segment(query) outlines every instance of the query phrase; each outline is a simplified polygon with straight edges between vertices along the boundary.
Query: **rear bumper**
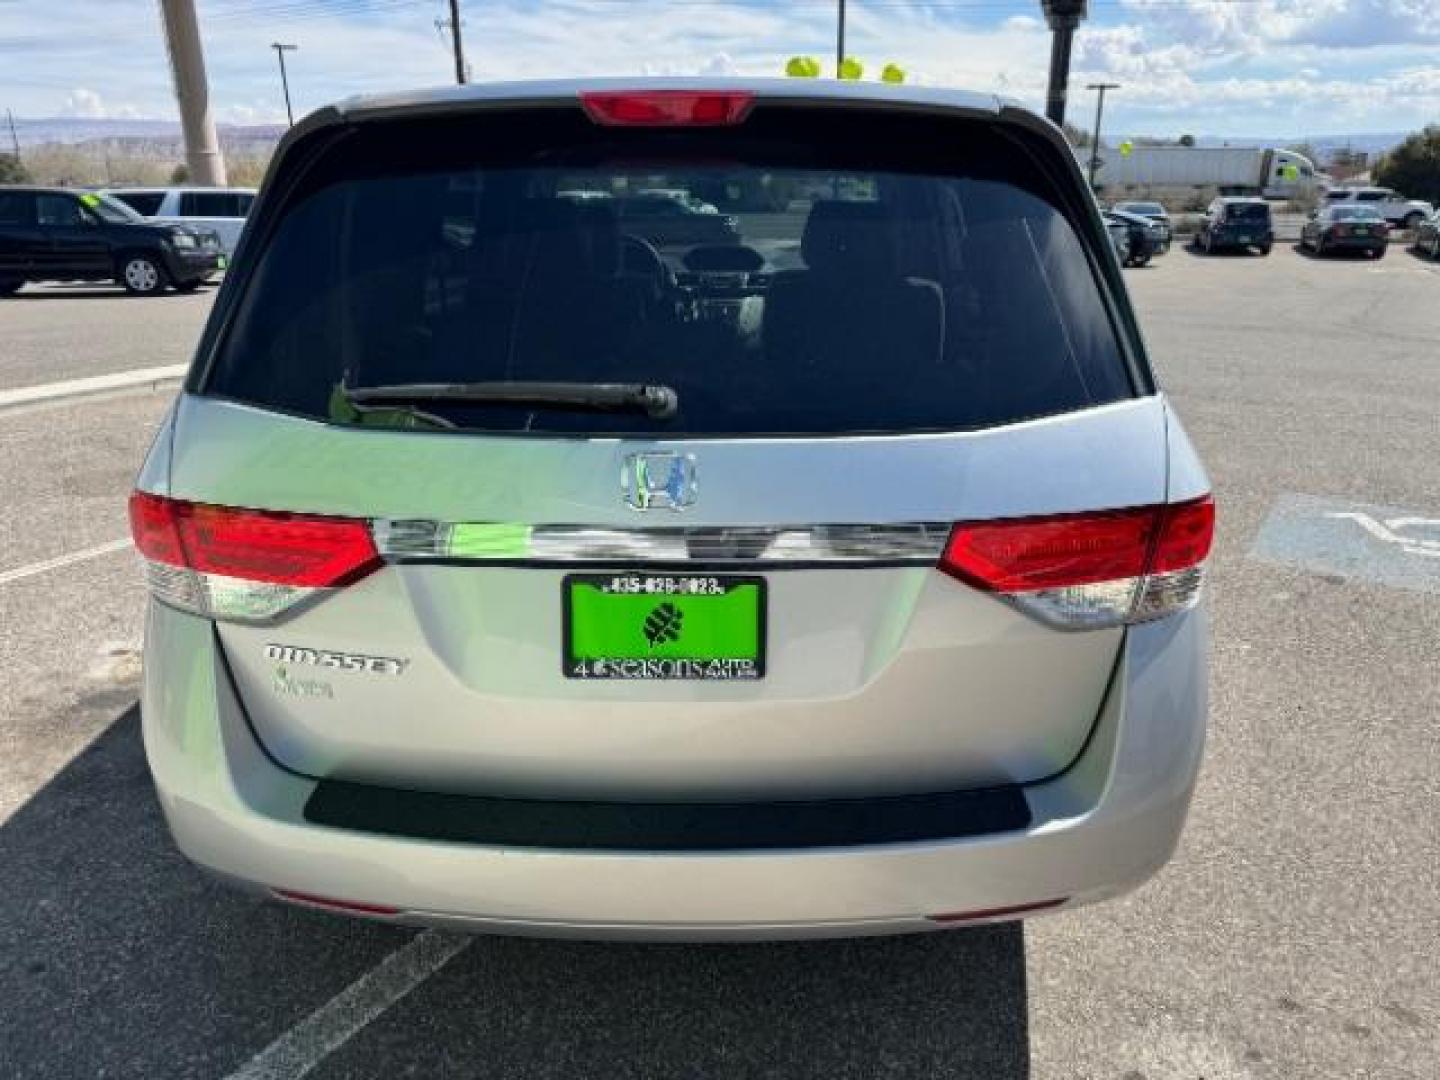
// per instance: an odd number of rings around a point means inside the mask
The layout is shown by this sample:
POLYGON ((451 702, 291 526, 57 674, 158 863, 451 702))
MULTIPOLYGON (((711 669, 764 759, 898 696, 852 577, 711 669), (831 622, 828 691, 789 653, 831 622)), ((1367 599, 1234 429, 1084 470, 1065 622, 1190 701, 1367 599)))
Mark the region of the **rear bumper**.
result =
POLYGON ((993 921, 1017 915, 997 910, 1064 900, 1050 911, 1112 896, 1138 885, 1167 862, 1179 837, 1202 756, 1206 702, 1206 621, 1204 609, 1130 630, 1116 678, 1095 731, 1079 758, 1059 777, 1023 788, 1032 821, 1023 829, 952 839, 842 847, 691 851, 620 851, 492 846, 377 834, 314 824, 303 813, 317 783, 281 769, 260 749, 234 696, 208 622, 152 604, 148 623, 143 725, 147 755, 165 814, 179 848, 196 863, 245 888, 272 889, 394 908, 393 921, 475 931, 575 937, 704 940, 862 935, 943 928, 932 915, 991 912, 969 921, 993 921))
POLYGON ((1326 251, 1366 251, 1383 250, 1388 246, 1388 238, 1366 237, 1333 237, 1324 239, 1326 251))
POLYGON ((1273 233, 1251 234, 1242 238, 1242 234, 1226 231, 1214 233, 1212 242, 1215 247, 1249 248, 1268 247, 1273 245, 1274 239, 1273 233))

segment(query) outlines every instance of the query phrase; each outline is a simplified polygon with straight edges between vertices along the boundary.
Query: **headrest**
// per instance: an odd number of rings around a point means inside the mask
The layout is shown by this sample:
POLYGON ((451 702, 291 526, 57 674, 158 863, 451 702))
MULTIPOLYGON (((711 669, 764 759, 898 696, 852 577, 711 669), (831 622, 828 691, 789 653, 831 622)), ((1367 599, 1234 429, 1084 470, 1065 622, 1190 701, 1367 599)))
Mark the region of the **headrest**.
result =
POLYGON ((812 271, 853 275, 887 276, 895 274, 898 262, 893 218, 880 203, 833 200, 820 200, 813 203, 802 238, 801 253, 807 267, 812 271))

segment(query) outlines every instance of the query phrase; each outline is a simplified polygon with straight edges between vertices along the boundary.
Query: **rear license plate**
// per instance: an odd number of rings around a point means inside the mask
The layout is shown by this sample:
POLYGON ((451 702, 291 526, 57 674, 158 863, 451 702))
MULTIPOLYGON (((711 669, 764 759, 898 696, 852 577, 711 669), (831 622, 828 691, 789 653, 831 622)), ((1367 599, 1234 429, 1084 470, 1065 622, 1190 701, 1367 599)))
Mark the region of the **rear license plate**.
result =
POLYGON ((766 583, 762 577, 682 574, 614 573, 568 575, 562 580, 564 673, 568 678, 593 679, 739 681, 763 678, 765 669, 766 583))
POLYGON ((1360 226, 1354 228, 1354 234, 1358 236, 1368 236, 1370 231, 1368 227, 1360 226))

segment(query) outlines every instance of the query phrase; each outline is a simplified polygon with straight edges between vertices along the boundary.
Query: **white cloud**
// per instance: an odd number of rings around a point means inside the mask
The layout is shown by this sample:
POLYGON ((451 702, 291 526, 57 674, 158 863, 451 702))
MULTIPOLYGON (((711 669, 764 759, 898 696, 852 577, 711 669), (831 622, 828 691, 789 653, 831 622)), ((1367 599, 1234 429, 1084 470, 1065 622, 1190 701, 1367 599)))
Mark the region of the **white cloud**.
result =
MULTIPOLYGON (((1120 7, 1094 7, 1078 38, 1071 100, 1082 98, 1084 83, 1104 76, 1125 85, 1114 97, 1114 122, 1244 134, 1279 123, 1312 132, 1414 127, 1440 113, 1431 79, 1440 38, 1440 0, 1122 0, 1120 7)), ((828 3, 673 3, 663 0, 488 0, 465 7, 467 56, 477 80, 636 73, 778 75, 794 54, 813 55, 828 64, 833 52, 834 10, 828 3)), ((282 121, 284 109, 271 41, 288 39, 300 47, 287 57, 296 114, 349 95, 450 82, 449 46, 432 24, 438 4, 339 5, 269 5, 277 14, 264 20, 253 17, 258 0, 199 0, 214 114, 222 121, 245 123, 282 121)), ((155 3, 66 0, 67 18, 58 22, 44 4, 0 2, 0 59, 9 103, 26 115, 174 117, 177 112, 155 3)), ((1043 99, 1051 36, 1034 12, 990 5, 930 4, 924 0, 850 0, 849 49, 872 73, 894 60, 918 83, 1006 93, 1038 106, 1043 99)))
POLYGON ((60 116, 87 119, 136 119, 142 115, 138 107, 132 104, 123 104, 115 105, 107 104, 98 92, 84 87, 77 87, 67 95, 59 111, 60 116))

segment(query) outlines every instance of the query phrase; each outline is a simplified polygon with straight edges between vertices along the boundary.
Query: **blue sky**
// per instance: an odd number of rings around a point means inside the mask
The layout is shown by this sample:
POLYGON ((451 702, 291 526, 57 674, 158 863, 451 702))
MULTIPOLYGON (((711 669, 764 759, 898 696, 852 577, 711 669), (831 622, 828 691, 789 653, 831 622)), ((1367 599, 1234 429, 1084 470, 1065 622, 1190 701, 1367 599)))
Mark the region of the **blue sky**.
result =
MULTIPOLYGON (((1440 120, 1440 0, 1090 0, 1091 16, 1076 40, 1071 117, 1087 124, 1093 104, 1082 85, 1102 79, 1123 85, 1107 102, 1107 134, 1293 136, 1404 130, 1440 120)), ((832 55, 835 0, 462 0, 467 50, 475 79, 597 74, 777 74, 790 54, 832 55)), ((241 123, 284 119, 271 41, 297 43, 289 59, 297 111, 306 110, 347 94, 449 82, 449 48, 434 25, 446 11, 444 0, 199 0, 216 118, 241 123)), ((156 0, 0 0, 0 105, 28 118, 58 116, 171 118, 175 113, 156 0)), ((887 61, 900 62, 918 82, 1005 93, 1036 105, 1042 102, 1049 41, 1036 0, 850 0, 850 51, 875 71, 887 61)))

